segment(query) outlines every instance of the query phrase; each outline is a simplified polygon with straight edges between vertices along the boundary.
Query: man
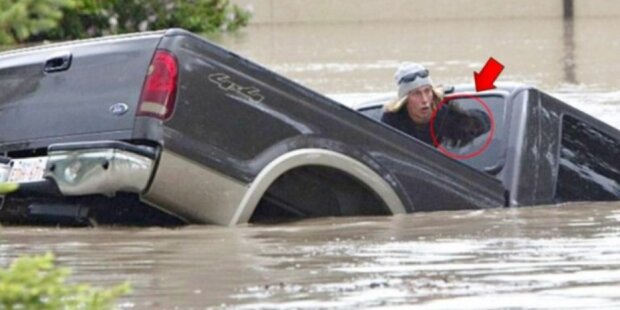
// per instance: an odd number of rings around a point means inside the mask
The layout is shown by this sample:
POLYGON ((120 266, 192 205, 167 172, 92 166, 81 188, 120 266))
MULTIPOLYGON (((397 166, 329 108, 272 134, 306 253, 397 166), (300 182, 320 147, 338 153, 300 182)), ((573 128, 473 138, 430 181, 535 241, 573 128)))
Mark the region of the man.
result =
POLYGON ((489 117, 483 111, 463 111, 455 103, 449 102, 444 104, 436 111, 443 97, 443 91, 434 87, 428 70, 422 65, 415 63, 404 63, 396 71, 395 78, 398 89, 398 96, 397 100, 386 105, 382 116, 381 121, 410 135, 429 144, 433 144, 430 127, 430 123, 433 113, 436 113, 434 124, 434 129, 437 143, 445 142, 449 145, 456 146, 462 146, 468 144, 475 138, 489 131, 490 127, 489 117))

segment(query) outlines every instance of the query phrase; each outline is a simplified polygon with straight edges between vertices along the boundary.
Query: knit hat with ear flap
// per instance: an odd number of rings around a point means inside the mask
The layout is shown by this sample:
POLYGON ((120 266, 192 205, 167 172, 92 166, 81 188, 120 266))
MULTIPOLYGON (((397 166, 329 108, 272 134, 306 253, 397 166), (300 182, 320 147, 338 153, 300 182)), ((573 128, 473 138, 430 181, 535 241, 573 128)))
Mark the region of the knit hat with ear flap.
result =
MULTIPOLYGON (((397 94, 398 96, 396 100, 385 105, 384 110, 388 112, 398 112, 407 100, 407 95, 413 90, 419 87, 433 84, 426 68, 422 65, 417 63, 405 62, 398 67, 394 76, 398 89, 397 94)), ((437 93, 434 88, 435 95, 442 98, 443 92, 437 93)))

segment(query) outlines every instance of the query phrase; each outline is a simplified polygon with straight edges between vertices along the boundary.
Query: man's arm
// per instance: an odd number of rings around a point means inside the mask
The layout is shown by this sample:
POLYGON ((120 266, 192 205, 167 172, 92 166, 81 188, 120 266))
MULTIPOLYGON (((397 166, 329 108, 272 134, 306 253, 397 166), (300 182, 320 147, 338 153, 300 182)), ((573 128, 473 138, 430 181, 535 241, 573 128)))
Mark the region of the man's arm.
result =
POLYGON ((438 113, 437 121, 435 123, 435 129, 441 137, 441 141, 446 143, 450 146, 455 146, 460 147, 468 144, 476 138, 484 134, 490 130, 491 124, 490 118, 485 112, 478 110, 472 110, 466 111, 459 107, 456 103, 448 102, 438 113))

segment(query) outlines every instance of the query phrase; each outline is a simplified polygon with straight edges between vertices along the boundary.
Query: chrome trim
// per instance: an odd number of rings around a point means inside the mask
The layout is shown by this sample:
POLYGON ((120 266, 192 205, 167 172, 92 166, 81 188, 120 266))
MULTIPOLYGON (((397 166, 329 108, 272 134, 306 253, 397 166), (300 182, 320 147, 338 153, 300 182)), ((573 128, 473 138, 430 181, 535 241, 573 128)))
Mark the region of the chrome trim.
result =
POLYGON ((165 212, 170 213, 190 223, 203 223, 223 225, 229 225, 233 224, 231 220, 248 189, 247 185, 168 150, 164 149, 161 154, 157 169, 148 191, 140 198, 145 202, 165 212))
POLYGON ((0 183, 5 182, 8 180, 11 168, 9 164, 0 164, 0 183))
POLYGON ((55 151, 48 154, 48 161, 45 176, 55 180, 62 194, 67 196, 97 194, 112 195, 117 192, 121 191, 125 192, 142 193, 146 188, 153 170, 154 161, 146 157, 122 150, 112 149, 55 151))

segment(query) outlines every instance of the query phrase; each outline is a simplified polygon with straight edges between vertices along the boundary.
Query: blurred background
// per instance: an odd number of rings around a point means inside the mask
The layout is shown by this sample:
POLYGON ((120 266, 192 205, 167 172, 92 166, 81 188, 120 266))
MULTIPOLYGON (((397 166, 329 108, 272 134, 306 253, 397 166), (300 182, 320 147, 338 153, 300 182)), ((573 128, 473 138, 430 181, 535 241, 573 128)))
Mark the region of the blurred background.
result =
POLYGON ((234 51, 322 93, 331 94, 386 92, 394 89, 393 73, 400 62, 413 61, 424 63, 431 71, 436 83, 445 84, 473 82, 472 73, 480 69, 489 57, 494 57, 506 66, 499 81, 516 81, 530 83, 547 90, 562 91, 614 91, 620 83, 620 20, 620 2, 611 0, 534 0, 510 1, 478 0, 303 0, 133 0, 129 1, 67 0, 0 0, 0 50, 24 45, 178 27, 201 34, 234 51))
POLYGON ((422 62, 429 67, 437 83, 452 83, 473 82, 472 73, 479 70, 490 56, 506 65, 500 81, 522 81, 537 85, 544 89, 585 88, 592 90, 615 90, 620 82, 620 34, 616 29, 620 29, 620 2, 608 0, 503 1, 479 0, 434 1, 430 0, 368 0, 364 1, 346 0, 335 1, 321 0, 304 1, 286 0, 235 0, 238 5, 251 11, 250 25, 234 35, 223 37, 220 43, 240 53, 324 93, 379 92, 394 90, 393 74, 398 63, 404 61, 422 62))

